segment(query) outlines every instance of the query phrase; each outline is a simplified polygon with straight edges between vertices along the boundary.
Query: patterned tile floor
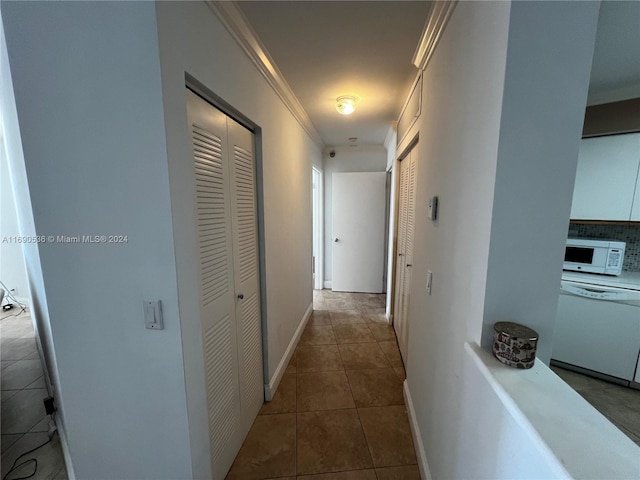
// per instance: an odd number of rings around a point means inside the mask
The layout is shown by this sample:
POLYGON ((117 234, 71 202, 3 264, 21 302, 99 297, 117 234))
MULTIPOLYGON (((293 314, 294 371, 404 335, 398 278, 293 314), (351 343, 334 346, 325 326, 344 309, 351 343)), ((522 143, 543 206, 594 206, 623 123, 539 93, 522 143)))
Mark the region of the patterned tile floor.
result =
MULTIPOLYGON (((0 374, 1 388, 0 411, 1 452, 0 461, 2 479, 4 477, 16 458, 21 454, 47 441, 49 418, 45 412, 42 400, 48 396, 35 339, 35 335, 29 313, 14 309, 6 312, 0 312, 0 344, 1 370, 0 374)), ((36 458, 38 467, 32 479, 43 479, 66 480, 67 476, 57 434, 51 442, 23 459, 36 458)), ((30 463, 13 472, 7 479, 24 478, 33 471, 34 464, 30 463)))
POLYGON ((393 328, 387 325, 384 313, 385 295, 336 293, 328 290, 314 291, 314 311, 273 400, 262 407, 227 477, 231 480, 274 479, 345 480, 419 480, 420 477, 402 392, 404 371, 393 328))
POLYGON ((570 386, 624 433, 640 447, 640 390, 624 387, 555 366, 551 366, 552 370, 570 386))

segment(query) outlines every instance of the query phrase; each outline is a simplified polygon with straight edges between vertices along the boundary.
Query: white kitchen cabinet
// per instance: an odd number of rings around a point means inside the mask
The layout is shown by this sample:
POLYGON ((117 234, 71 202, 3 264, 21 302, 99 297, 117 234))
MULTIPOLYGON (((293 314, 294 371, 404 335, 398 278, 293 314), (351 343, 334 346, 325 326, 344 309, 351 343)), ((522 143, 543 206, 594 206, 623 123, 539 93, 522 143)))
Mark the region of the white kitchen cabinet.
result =
POLYGON ((570 219, 629 221, 632 216, 632 207, 637 220, 640 220, 640 192, 636 192, 640 162, 640 133, 629 134, 583 139, 581 143, 570 219), (634 194, 636 194, 636 204, 634 207, 634 194))

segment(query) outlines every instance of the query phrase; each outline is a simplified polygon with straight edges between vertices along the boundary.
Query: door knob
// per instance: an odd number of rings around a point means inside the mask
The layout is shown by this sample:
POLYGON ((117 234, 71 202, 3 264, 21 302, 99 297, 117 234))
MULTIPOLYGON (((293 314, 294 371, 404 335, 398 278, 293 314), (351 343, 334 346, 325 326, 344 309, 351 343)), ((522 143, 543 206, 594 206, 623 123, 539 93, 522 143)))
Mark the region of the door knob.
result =
POLYGON ((334 243, 336 243, 340 240, 337 238, 338 237, 334 238, 334 243))
POLYGON ((240 300, 244 299, 244 295, 241 293, 237 295, 237 298, 240 300))

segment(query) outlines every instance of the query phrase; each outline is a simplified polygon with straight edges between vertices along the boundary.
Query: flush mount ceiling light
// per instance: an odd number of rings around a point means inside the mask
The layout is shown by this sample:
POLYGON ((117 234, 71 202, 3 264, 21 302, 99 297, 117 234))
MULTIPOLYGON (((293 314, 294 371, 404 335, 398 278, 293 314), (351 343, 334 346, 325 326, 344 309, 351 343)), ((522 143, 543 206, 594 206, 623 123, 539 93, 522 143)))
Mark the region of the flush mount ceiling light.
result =
POLYGON ((358 100, 358 98, 354 96, 349 95, 345 95, 337 98, 336 110, 343 115, 349 115, 355 111, 355 106, 358 100))

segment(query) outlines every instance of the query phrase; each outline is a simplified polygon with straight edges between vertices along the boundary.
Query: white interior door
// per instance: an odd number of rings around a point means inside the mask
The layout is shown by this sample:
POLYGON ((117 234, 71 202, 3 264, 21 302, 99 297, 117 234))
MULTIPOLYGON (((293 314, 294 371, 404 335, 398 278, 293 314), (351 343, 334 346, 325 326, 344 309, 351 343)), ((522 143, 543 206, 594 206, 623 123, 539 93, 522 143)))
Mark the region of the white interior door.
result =
POLYGON ((193 142, 200 279, 200 308, 210 441, 210 452, 214 478, 224 478, 232 463, 263 401, 262 348, 259 301, 256 201, 255 194, 255 165, 253 151, 253 134, 190 91, 187 91, 188 120, 193 142))
POLYGON ((332 181, 332 289, 336 291, 382 293, 383 289, 384 261, 386 172, 368 172, 366 173, 333 173, 332 181))
POLYGON ((400 162, 400 175, 398 217, 398 236, 396 264, 396 272, 395 295, 393 323, 397 338, 400 351, 406 365, 408 357, 408 339, 409 331, 408 316, 411 285, 411 272, 413 265, 413 254, 415 219, 415 194, 416 158, 417 146, 400 162))

